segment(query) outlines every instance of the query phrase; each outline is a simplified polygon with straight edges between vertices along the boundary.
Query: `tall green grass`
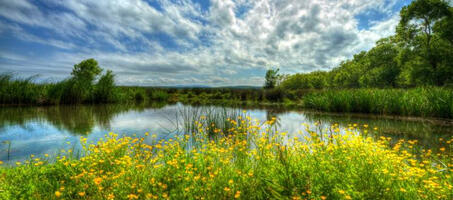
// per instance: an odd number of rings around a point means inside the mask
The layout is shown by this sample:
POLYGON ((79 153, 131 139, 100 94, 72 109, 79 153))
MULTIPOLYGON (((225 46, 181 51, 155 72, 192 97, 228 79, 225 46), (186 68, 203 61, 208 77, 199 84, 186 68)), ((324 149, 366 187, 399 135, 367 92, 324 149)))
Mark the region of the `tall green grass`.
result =
POLYGON ((113 74, 107 74, 99 79, 98 83, 93 85, 89 91, 81 91, 77 81, 71 79, 67 79, 60 82, 40 84, 34 82, 32 78, 16 78, 9 74, 0 74, 0 105, 16 105, 29 104, 33 105, 56 104, 99 103, 160 101, 171 102, 177 101, 194 104, 202 104, 218 102, 223 104, 240 103, 255 104, 280 103, 293 106, 299 104, 302 99, 304 108, 311 108, 325 111, 340 112, 351 112, 398 115, 430 117, 453 118, 453 89, 449 88, 429 87, 424 87, 408 89, 373 89, 309 90, 300 90, 288 91, 278 88, 271 90, 266 90, 254 88, 239 89, 217 88, 196 88, 186 89, 139 87, 118 87, 114 85, 113 74))
POLYGON ((205 131, 207 135, 211 137, 215 136, 222 135, 229 133, 231 129, 238 128, 237 124, 231 123, 231 121, 235 121, 248 120, 246 115, 237 109, 232 109, 213 107, 185 107, 179 109, 176 116, 171 118, 174 120, 172 121, 177 127, 177 131, 185 133, 190 133, 195 135, 200 133, 200 127, 209 127, 205 131))
POLYGON ((13 75, 9 74, 0 74, 0 104, 31 104, 42 103, 44 100, 45 92, 45 86, 33 83, 33 77, 28 78, 24 79, 17 78, 13 78, 13 75))
POLYGON ((392 114, 412 116, 453 118, 453 90, 448 88, 428 87, 420 87, 422 88, 404 89, 354 89, 332 90, 325 90, 309 94, 303 97, 304 107, 326 111, 341 112, 355 112, 364 113, 387 114, 392 114))
POLYGON ((34 81, 34 77, 24 78, 20 78, 16 77, 11 74, 0 74, 0 105, 44 105, 67 104, 94 103, 109 103, 138 101, 142 102, 150 99, 162 101, 166 100, 168 98, 168 94, 164 91, 157 90, 150 94, 146 88, 138 87, 121 87, 115 86, 113 74, 109 73, 100 78, 96 84, 90 85, 89 89, 83 88, 77 80, 70 78, 58 82, 42 83, 38 83, 34 81))

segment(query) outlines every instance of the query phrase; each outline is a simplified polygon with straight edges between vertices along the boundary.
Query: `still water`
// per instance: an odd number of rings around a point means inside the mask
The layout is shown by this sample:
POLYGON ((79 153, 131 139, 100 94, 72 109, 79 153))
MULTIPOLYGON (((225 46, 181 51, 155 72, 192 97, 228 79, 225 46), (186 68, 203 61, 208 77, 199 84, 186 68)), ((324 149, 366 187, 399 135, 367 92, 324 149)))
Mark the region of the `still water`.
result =
POLYGON ((246 110, 247 114, 255 119, 264 120, 276 117, 278 130, 286 132, 291 135, 303 133, 302 122, 311 125, 316 123, 328 128, 332 123, 337 123, 344 127, 354 123, 361 125, 366 124, 371 128, 378 127, 377 135, 391 136, 394 140, 403 139, 418 139, 420 147, 429 148, 437 148, 439 144, 439 139, 453 136, 453 122, 448 120, 420 119, 389 117, 369 115, 335 114, 301 110, 289 110, 277 107, 259 108, 255 107, 225 108, 218 106, 197 106, 178 104, 169 105, 162 104, 144 105, 89 105, 67 106, 31 107, 0 107, 0 160, 10 164, 27 159, 30 155, 43 156, 44 154, 55 155, 62 149, 75 148, 80 148, 79 140, 81 136, 87 137, 89 141, 95 142, 110 132, 131 136, 143 136, 145 132, 157 135, 157 139, 167 139, 181 133, 180 127, 182 111, 197 109, 209 109, 246 110))

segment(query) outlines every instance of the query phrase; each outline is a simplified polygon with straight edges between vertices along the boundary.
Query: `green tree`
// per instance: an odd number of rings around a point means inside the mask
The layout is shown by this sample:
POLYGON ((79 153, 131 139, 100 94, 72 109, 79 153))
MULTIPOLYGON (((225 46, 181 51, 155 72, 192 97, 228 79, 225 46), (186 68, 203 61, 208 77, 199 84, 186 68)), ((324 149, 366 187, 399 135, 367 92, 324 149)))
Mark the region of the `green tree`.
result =
POLYGON ((359 82, 361 87, 396 87, 396 81, 398 76, 400 72, 396 58, 398 54, 398 49, 396 45, 393 41, 393 37, 381 39, 377 42, 375 47, 368 51, 363 58, 362 64, 364 68, 364 74, 360 77, 359 82))
POLYGON ((73 72, 72 70, 71 74, 75 80, 85 82, 91 84, 102 71, 102 70, 99 66, 97 61, 96 60, 91 58, 91 59, 84 60, 78 64, 74 65, 73 72))
POLYGON ((104 103, 113 102, 117 100, 117 93, 115 85, 114 76, 115 76, 111 70, 107 70, 107 72, 99 78, 99 80, 95 87, 94 98, 95 101, 100 103, 104 103))
POLYGON ((94 82, 97 77, 102 71, 98 64, 98 62, 94 59, 88 59, 84 60, 78 64, 75 64, 72 72, 71 73, 72 77, 68 80, 64 99, 73 103, 79 103, 88 100, 93 100, 93 88, 94 82))
POLYGON ((265 76, 265 81, 264 88, 267 89, 271 89, 276 87, 278 80, 279 82, 279 77, 280 77, 278 73, 279 71, 279 69, 268 69, 265 76))
POLYGON ((439 36, 449 42, 450 45, 453 45, 453 7, 451 7, 450 6, 448 15, 446 17, 439 21, 435 24, 433 29, 435 33, 436 32, 439 33, 439 36))
POLYGON ((340 66, 332 70, 331 81, 331 86, 340 87, 352 88, 356 88, 360 87, 360 83, 359 80, 362 75, 366 72, 366 66, 367 66, 365 62, 366 53, 367 52, 363 51, 358 54, 354 55, 354 59, 346 61, 341 63, 340 66))
MULTIPOLYGON (((302 74, 295 74, 287 77, 281 84, 282 88, 293 90, 302 89, 318 89, 327 87, 336 88, 381 87, 411 87, 423 85, 453 85, 453 8, 443 0, 415 0, 410 4, 402 8, 400 12, 401 19, 399 24, 396 29, 396 35, 379 40, 376 44, 376 46, 367 52, 363 51, 354 55, 353 59, 344 61, 337 67, 328 72, 322 72, 318 71, 302 74)), ((274 83, 271 78, 274 72, 269 70, 266 76, 268 87, 273 87, 274 83)))
POLYGON ((425 62, 417 66, 428 66, 432 69, 423 69, 424 72, 431 71, 434 84, 441 85, 443 82, 436 77, 438 64, 442 62, 439 58, 438 52, 433 50, 437 43, 437 38, 434 31, 435 24, 450 15, 449 7, 448 3, 442 0, 415 0, 410 5, 403 7, 400 13, 401 19, 397 28, 398 38, 402 41, 404 46, 411 49, 416 52, 415 56, 421 56, 427 61, 428 65, 424 65, 425 62))

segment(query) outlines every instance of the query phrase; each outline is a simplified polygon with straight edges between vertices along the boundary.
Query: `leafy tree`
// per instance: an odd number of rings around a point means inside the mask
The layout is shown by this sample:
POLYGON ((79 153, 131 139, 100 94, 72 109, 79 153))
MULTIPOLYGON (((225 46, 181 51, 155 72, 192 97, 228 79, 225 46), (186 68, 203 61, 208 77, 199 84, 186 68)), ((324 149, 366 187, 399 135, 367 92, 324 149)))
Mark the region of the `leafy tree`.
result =
POLYGON ((366 52, 363 51, 355 55, 352 59, 344 61, 337 67, 328 72, 321 72, 317 71, 303 74, 296 74, 286 77, 281 84, 282 88, 291 90, 300 89, 323 88, 327 87, 336 88, 381 87, 412 87, 422 85, 453 85, 453 9, 445 0, 415 0, 410 4, 402 8, 400 12, 401 19, 396 29, 396 35, 382 39, 377 42, 375 47, 366 52))
POLYGON ((99 66, 97 61, 94 59, 87 59, 75 65, 71 74, 73 77, 71 78, 72 82, 70 92, 74 97, 74 101, 81 102, 88 99, 94 99, 90 96, 93 92, 93 84, 98 75, 103 71, 99 66))
POLYGON ((342 62, 339 67, 333 70, 332 81, 331 85, 336 87, 340 87, 355 88, 360 87, 359 78, 365 73, 366 69, 366 65, 365 60, 366 53, 367 52, 363 51, 358 54, 354 55, 354 58, 345 62, 342 62))
POLYGON ((397 78, 400 71, 396 58, 398 54, 398 49, 393 41, 393 38, 385 38, 378 41, 376 46, 367 52, 367 53, 363 58, 362 64, 364 68, 364 74, 360 77, 359 81, 360 87, 395 87, 397 78))
POLYGON ((308 79, 308 74, 295 74, 288 77, 281 83, 281 87, 285 88, 286 89, 296 90, 297 89, 306 89, 311 88, 313 87, 311 82, 308 79))
MULTIPOLYGON (((403 7, 400 13, 401 19, 397 28, 397 32, 401 40, 404 41, 406 47, 411 48, 428 61, 429 66, 434 70, 425 69, 421 71, 429 71, 435 72, 439 62, 441 62, 438 55, 436 55, 434 51, 433 39, 437 39, 434 31, 435 23, 442 20, 444 17, 448 17, 450 13, 448 3, 442 0, 415 0, 410 5, 403 7)), ((434 83, 438 85, 443 83, 434 75, 434 83)))
POLYGON ((414 0, 410 5, 403 7, 400 13, 401 19, 399 24, 397 28, 397 32, 402 36, 409 36, 407 37, 402 37, 406 40, 413 40, 417 37, 423 37, 422 40, 424 40, 424 44, 423 44, 427 51, 429 51, 433 32, 434 23, 444 17, 449 15, 449 7, 448 3, 442 0, 414 0))
POLYGON ((434 32, 437 32, 442 39, 444 39, 450 43, 450 45, 453 45, 453 7, 450 7, 449 10, 448 16, 444 18, 436 23, 433 28, 434 32))
POLYGON ((90 59, 84 60, 78 64, 74 65, 73 72, 72 70, 71 74, 75 80, 85 82, 92 84, 93 82, 96 78, 102 71, 102 69, 98 66, 98 62, 94 59, 90 59))
POLYGON ((265 81, 264 88, 267 89, 271 89, 276 87, 278 81, 280 76, 279 77, 278 71, 279 73, 279 69, 268 69, 265 76, 265 81))
POLYGON ((96 102, 101 102, 103 103, 112 102, 116 101, 117 95, 116 96, 117 93, 115 85, 114 76, 115 76, 111 70, 107 70, 107 72, 99 78, 99 80, 95 87, 94 97, 96 102))
POLYGON ((81 103, 85 101, 91 100, 95 99, 93 97, 94 82, 97 77, 102 71, 102 70, 98 65, 97 61, 93 59, 84 60, 78 64, 75 64, 72 73, 71 72, 72 77, 64 81, 59 84, 58 90, 53 91, 57 97, 57 94, 61 94, 60 99, 61 97, 60 103, 81 103))

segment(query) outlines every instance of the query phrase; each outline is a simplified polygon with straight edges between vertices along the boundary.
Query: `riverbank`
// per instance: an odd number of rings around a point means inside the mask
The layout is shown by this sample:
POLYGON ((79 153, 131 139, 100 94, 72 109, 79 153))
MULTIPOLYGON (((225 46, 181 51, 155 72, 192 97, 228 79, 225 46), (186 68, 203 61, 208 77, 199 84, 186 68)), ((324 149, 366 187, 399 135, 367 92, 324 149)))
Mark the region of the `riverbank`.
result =
POLYGON ((340 130, 333 126, 334 132, 329 133, 318 127, 307 127, 311 136, 304 138, 288 138, 287 134, 273 131, 274 120, 267 121, 264 126, 257 122, 252 122, 247 118, 230 122, 232 128, 228 131, 218 130, 217 134, 228 136, 209 139, 210 126, 200 126, 196 134, 191 134, 163 141, 157 141, 153 135, 145 134, 143 138, 125 137, 120 138, 112 133, 96 144, 88 144, 85 138, 80 138, 85 150, 79 159, 72 151, 65 151, 54 160, 48 157, 37 158, 32 156, 26 163, 17 163, 17 167, 0 166, 0 197, 6 199, 34 198, 39 199, 161 199, 201 198, 210 199, 269 199, 282 198, 301 199, 305 198, 316 199, 452 199, 453 169, 451 154, 453 138, 445 140, 445 146, 433 151, 426 151, 418 156, 412 153, 416 141, 400 141, 390 149, 388 139, 384 137, 376 140, 357 135, 358 132, 374 131, 372 127, 351 125, 344 134, 339 134, 340 130))
POLYGON ((453 118, 453 90, 448 88, 428 87, 422 88, 402 89, 355 89, 333 90, 325 90, 303 96, 304 107, 319 110, 335 112, 346 112, 367 113, 412 116, 447 118, 453 118))
POLYGON ((0 105, 47 105, 70 104, 123 103, 150 102, 180 102, 188 104, 247 105, 274 106, 281 106, 289 108, 307 108, 322 111, 348 113, 365 113, 385 115, 393 115, 453 119, 453 89, 441 87, 423 87, 404 89, 370 89, 366 88, 356 89, 286 90, 279 88, 270 89, 252 88, 162 88, 150 87, 110 86, 106 89, 94 84, 87 94, 83 95, 78 93, 70 92, 74 86, 69 81, 65 81, 53 84, 37 84, 28 79, 14 79, 10 76, 0 75, 0 105))
POLYGON ((321 111, 347 113, 364 113, 384 115, 398 115, 403 116, 426 117, 453 119, 453 89, 449 88, 433 87, 418 87, 420 88, 400 89, 339 89, 288 91, 284 91, 280 89, 266 90, 252 92, 242 91, 244 94, 241 99, 236 96, 226 95, 232 98, 217 98, 218 91, 193 93, 190 91, 186 93, 173 93, 173 99, 186 103, 192 103, 205 104, 214 103, 224 105, 232 105, 236 104, 245 105, 278 105, 290 108, 307 108, 321 111), (255 97, 253 94, 259 94, 255 97))

